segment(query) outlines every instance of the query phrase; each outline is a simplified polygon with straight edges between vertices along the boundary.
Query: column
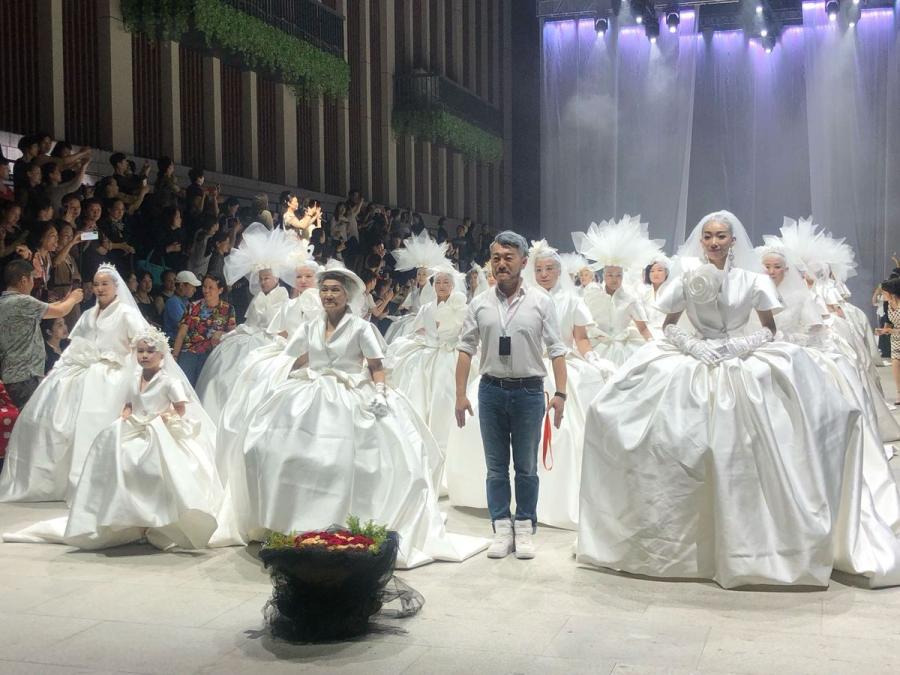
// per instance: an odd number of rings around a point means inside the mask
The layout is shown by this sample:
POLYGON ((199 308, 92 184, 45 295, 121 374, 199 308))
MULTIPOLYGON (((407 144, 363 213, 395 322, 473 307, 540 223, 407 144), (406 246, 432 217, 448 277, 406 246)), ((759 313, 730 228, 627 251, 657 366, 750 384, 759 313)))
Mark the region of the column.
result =
POLYGON ((241 88, 242 96, 242 136, 241 141, 242 147, 243 165, 242 170, 245 177, 259 179, 259 149, 257 85, 257 72, 251 71, 241 71, 242 84, 241 88))
POLYGON ((40 96, 41 101, 39 122, 42 130, 58 139, 65 138, 64 92, 62 0, 38 0, 37 7, 38 24, 45 28, 45 40, 42 48, 38 50, 38 67, 43 76, 39 78, 40 96))
POLYGON ((391 115, 393 106, 394 90, 395 39, 396 29, 394 0, 382 0, 375 11, 380 12, 379 21, 382 28, 382 35, 379 41, 380 49, 379 59, 381 67, 380 78, 382 93, 380 100, 380 128, 373 128, 371 133, 380 135, 383 156, 373 158, 373 162, 381 162, 381 180, 380 191, 388 205, 397 204, 397 144, 391 126, 391 115))
MULTIPOLYGON (((421 140, 417 144, 418 155, 417 160, 417 166, 421 167, 421 182, 423 186, 422 194, 416 193, 415 198, 414 208, 423 213, 432 213, 432 205, 431 185, 432 181, 432 145, 430 141, 421 140)), ((416 27, 422 37, 423 48, 422 46, 423 61, 416 65, 427 71, 431 70, 434 64, 431 63, 431 43, 430 20, 432 9, 430 0, 421 0, 421 14, 419 23, 416 27)), ((418 182, 414 176, 413 183, 418 182)))
POLYGON ((119 0, 98 0, 98 29, 97 33, 99 70, 100 134, 101 144, 116 151, 130 153, 134 151, 132 66, 132 34, 125 30, 119 0))
POLYGON ((476 11, 475 0, 466 0, 464 20, 468 27, 468 37, 467 44, 463 46, 469 53, 469 66, 466 75, 467 86, 470 91, 478 93, 477 79, 478 59, 478 53, 476 35, 481 28, 476 11))
POLYGON ((312 109, 311 119, 312 123, 312 146, 313 188, 318 191, 324 193, 325 189, 325 126, 324 101, 321 95, 309 103, 312 109))
POLYGON ((448 150, 444 147, 438 146, 432 148, 432 152, 437 154, 436 166, 437 170, 437 193, 432 195, 432 213, 436 215, 442 216, 446 215, 448 211, 447 196, 447 174, 448 150))
POLYGON ((218 172, 222 171, 223 161, 221 87, 221 64, 219 58, 212 56, 203 56, 202 81, 204 97, 203 115, 204 121, 203 127, 204 154, 208 168, 218 172))
POLYGON ((503 22, 502 48, 503 52, 503 97, 502 108, 504 120, 504 154, 502 168, 503 194, 503 209, 501 215, 504 222, 512 217, 512 169, 512 151, 511 133, 512 129, 511 114, 512 108, 511 99, 512 64, 511 45, 511 2, 507 0, 498 0, 502 2, 503 22))
POLYGON ((453 161, 454 197, 454 204, 450 205, 450 212, 455 216, 461 218, 465 216, 466 200, 465 160, 462 154, 456 151, 452 151, 450 161, 453 161))
MULTIPOLYGON (((397 169, 396 173, 398 177, 397 194, 397 205, 414 209, 418 199, 417 186, 416 156, 415 152, 417 143, 415 138, 411 136, 405 136, 397 139, 397 169), (405 184, 399 184, 400 166, 404 167, 402 173, 405 177, 405 184)), ((395 64, 394 72, 411 72, 415 66, 414 33, 414 26, 415 14, 412 0, 402 0, 395 7, 395 12, 404 12, 403 23, 405 51, 403 55, 404 62, 400 64, 395 64)))
POLYGON ((478 67, 480 71, 481 86, 478 91, 480 97, 489 102, 491 101, 489 89, 489 81, 491 46, 495 41, 489 32, 490 18, 493 3, 486 0, 482 0, 481 5, 481 12, 477 23, 476 30, 480 31, 481 37, 478 67))
POLYGON ((292 90, 285 84, 279 82, 276 86, 276 141, 274 150, 276 158, 277 175, 282 177, 283 184, 295 187, 298 183, 297 119, 297 101, 292 90))
POLYGON ((436 18, 436 23, 434 35, 429 32, 430 38, 435 40, 435 50, 436 62, 430 64, 431 71, 443 75, 447 75, 446 48, 446 42, 444 0, 431 0, 429 10, 431 12, 435 12, 436 18))
POLYGON ((452 4, 451 22, 452 20, 451 33, 452 42, 451 53, 452 62, 447 64, 446 69, 449 77, 462 86, 464 80, 462 51, 464 47, 463 36, 462 23, 464 19, 463 0, 449 0, 452 4))
POLYGON ((503 60, 501 47, 502 43, 502 36, 496 36, 498 29, 499 31, 502 6, 500 0, 490 2, 490 10, 492 14, 492 26, 495 34, 492 38, 491 43, 491 53, 490 66, 493 72, 492 76, 493 86, 489 92, 490 102, 495 106, 500 107, 502 103, 500 93, 500 79, 503 60))
POLYGON ((162 98, 161 103, 162 111, 161 128, 163 153, 169 155, 176 164, 182 163, 182 149, 180 87, 180 71, 179 46, 177 42, 165 41, 160 44, 162 98))
MULTIPOLYGON (((342 196, 346 196, 350 190, 350 159, 349 136, 349 99, 345 98, 338 101, 338 141, 336 149, 339 173, 338 189, 342 196)), ((343 32, 345 51, 343 58, 347 60, 346 47, 348 43, 347 26, 347 8, 348 0, 336 0, 335 9, 345 17, 343 24, 343 32)), ((296 167, 293 172, 295 179, 293 185, 297 182, 296 167)), ((295 160, 294 164, 295 168, 297 163, 295 160)))
POLYGON ((364 198, 371 200, 373 192, 372 153, 371 82, 370 33, 371 3, 362 1, 359 5, 360 19, 359 42, 360 52, 360 102, 362 127, 360 131, 360 179, 361 185, 355 186, 361 191, 364 198))

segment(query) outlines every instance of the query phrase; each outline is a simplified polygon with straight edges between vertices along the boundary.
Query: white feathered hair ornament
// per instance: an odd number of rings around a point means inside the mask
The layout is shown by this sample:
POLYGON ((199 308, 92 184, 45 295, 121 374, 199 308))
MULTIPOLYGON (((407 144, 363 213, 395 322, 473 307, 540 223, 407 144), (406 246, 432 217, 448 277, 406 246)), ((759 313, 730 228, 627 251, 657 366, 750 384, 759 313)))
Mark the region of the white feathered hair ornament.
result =
POLYGON ((448 263, 446 255, 448 248, 448 243, 438 244, 428 233, 426 229, 417 235, 404 239, 402 248, 392 250, 391 254, 396 262, 395 270, 400 272, 415 269, 424 268, 429 269, 436 268, 448 263))
POLYGON ((590 268, 590 264, 584 256, 578 253, 569 252, 559 254, 562 265, 563 272, 567 274, 574 281, 581 270, 586 267, 590 268))
POLYGON ((651 260, 660 255, 665 240, 653 240, 649 238, 648 224, 640 222, 640 216, 631 216, 626 214, 620 221, 611 220, 591 224, 586 232, 572 232, 572 238, 577 252, 594 263, 589 266, 595 271, 608 266, 620 267, 626 269, 638 270, 646 266, 651 260))
POLYGON ((856 274, 856 264, 854 250, 841 239, 836 239, 813 222, 812 217, 796 220, 785 217, 780 231, 781 237, 766 235, 763 238, 766 245, 779 246, 785 249, 789 257, 789 261, 797 265, 800 269, 821 280, 827 279, 831 271, 838 280, 843 281, 856 274))
POLYGON ((294 285, 297 265, 294 261, 302 242, 296 236, 278 228, 269 231, 262 223, 255 222, 243 231, 241 244, 230 252, 225 259, 224 266, 225 282, 231 285, 242 277, 247 277, 251 291, 255 296, 259 291, 259 272, 268 269, 277 277, 290 286, 294 285))

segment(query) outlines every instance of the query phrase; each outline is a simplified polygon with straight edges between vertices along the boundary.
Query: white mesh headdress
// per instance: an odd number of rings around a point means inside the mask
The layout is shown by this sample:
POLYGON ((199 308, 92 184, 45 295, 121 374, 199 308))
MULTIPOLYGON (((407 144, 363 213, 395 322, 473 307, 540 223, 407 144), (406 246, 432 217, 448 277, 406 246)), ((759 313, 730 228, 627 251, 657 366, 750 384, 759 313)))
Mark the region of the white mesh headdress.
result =
POLYGON ((100 275, 110 276, 114 281, 116 288, 116 298, 121 303, 129 306, 137 310, 139 309, 135 300, 124 279, 123 279, 114 265, 107 263, 103 263, 98 266, 95 276, 100 275))
POLYGON ((470 267, 470 274, 474 272, 476 277, 476 281, 471 291, 471 297, 473 298, 484 292, 489 288, 484 267, 473 261, 470 267))
POLYGON ((167 336, 160 330, 154 326, 148 324, 145 328, 135 335, 131 343, 133 349, 136 349, 138 343, 143 342, 153 347, 158 351, 162 352, 164 355, 169 353, 169 344, 167 336))
POLYGON ((782 245, 778 237, 770 236, 765 236, 766 245, 755 248, 760 260, 760 272, 765 273, 764 264, 765 258, 769 256, 778 256, 784 263, 786 268, 784 280, 776 288, 787 306, 802 303, 808 293, 808 289, 804 280, 800 266, 796 261, 789 250, 782 245))
POLYGON ((855 254, 852 248, 841 239, 836 239, 813 223, 812 217, 795 220, 785 217, 780 231, 782 237, 764 236, 764 240, 768 244, 778 239, 789 255, 802 269, 821 281, 827 280, 831 271, 838 280, 843 281, 856 274, 855 254))
POLYGON ((559 254, 562 265, 563 272, 569 276, 574 281, 582 268, 591 267, 586 258, 582 254, 569 252, 559 254))
POLYGON ((422 268, 430 269, 438 267, 447 262, 446 253, 449 245, 445 242, 439 245, 432 237, 424 230, 417 235, 404 239, 404 247, 390 251, 395 261, 395 270, 399 272, 422 268))
POLYGON ((648 224, 640 222, 640 216, 631 216, 626 214, 620 221, 611 220, 591 224, 586 232, 575 232, 571 234, 576 251, 592 262, 591 269, 598 270, 608 266, 620 267, 626 270, 640 270, 655 256, 659 254, 665 240, 653 240, 649 239, 648 224))
POLYGON ((262 223, 254 222, 243 232, 241 244, 226 257, 224 265, 225 281, 230 285, 242 277, 247 277, 251 291, 255 296, 259 291, 259 272, 268 269, 278 278, 290 285, 294 284, 296 266, 295 258, 302 256, 301 242, 306 242, 280 228, 269 230, 262 223))
POLYGON ((546 239, 536 241, 532 241, 531 246, 528 252, 527 262, 523 271, 523 277, 526 283, 540 288, 540 284, 537 281, 535 272, 538 261, 551 259, 555 261, 559 268, 560 274, 555 288, 570 289, 574 288, 574 283, 572 279, 566 271, 561 257, 557 250, 549 245, 546 239))
POLYGON ((460 272, 453 267, 449 260, 446 260, 439 265, 429 269, 429 274, 432 278, 432 283, 436 275, 440 274, 444 274, 448 275, 453 283, 454 291, 466 293, 465 275, 460 272))
POLYGON ((683 245, 678 250, 678 256, 705 259, 705 253, 701 241, 703 229, 708 222, 719 222, 728 225, 735 240, 729 257, 730 261, 730 266, 759 273, 759 260, 746 230, 738 218, 730 212, 722 210, 709 214, 699 222, 683 245))

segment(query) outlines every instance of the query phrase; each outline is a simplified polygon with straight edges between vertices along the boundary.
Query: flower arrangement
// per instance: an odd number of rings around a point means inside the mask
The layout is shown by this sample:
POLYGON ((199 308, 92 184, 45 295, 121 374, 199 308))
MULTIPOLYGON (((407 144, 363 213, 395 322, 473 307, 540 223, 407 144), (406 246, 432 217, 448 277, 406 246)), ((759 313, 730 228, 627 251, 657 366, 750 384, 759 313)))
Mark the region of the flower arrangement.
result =
POLYGON ((366 551, 377 555, 388 536, 387 528, 371 521, 361 524, 358 517, 350 516, 347 522, 347 529, 334 529, 285 534, 272 532, 264 543, 268 549, 300 548, 310 546, 320 547, 326 550, 339 551, 366 551))

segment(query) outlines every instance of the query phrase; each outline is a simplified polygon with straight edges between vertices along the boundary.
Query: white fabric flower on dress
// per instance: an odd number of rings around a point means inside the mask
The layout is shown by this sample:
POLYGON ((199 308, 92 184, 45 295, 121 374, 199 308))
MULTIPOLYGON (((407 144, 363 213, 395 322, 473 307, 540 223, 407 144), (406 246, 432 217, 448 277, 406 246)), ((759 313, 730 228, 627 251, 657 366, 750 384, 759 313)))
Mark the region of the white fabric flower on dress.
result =
POLYGON ((689 299, 698 304, 710 303, 717 298, 724 280, 724 272, 711 264, 705 264, 695 269, 685 272, 685 284, 686 294, 689 299))

